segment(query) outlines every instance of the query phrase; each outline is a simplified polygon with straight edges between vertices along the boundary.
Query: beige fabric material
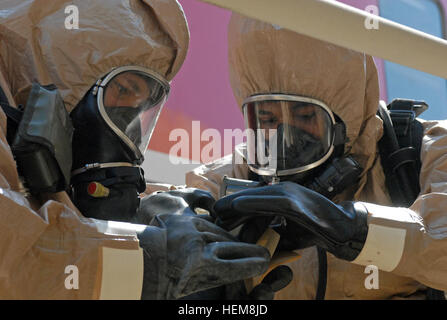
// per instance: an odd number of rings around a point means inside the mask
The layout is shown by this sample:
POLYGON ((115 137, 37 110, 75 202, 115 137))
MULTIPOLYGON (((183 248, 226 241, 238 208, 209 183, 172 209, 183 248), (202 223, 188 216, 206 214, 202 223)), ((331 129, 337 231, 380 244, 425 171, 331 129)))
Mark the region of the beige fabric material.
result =
POLYGON ((233 14, 229 26, 229 50, 230 82, 239 107, 247 97, 255 94, 272 93, 294 94, 308 97, 322 101, 346 123, 348 140, 346 152, 352 153, 367 172, 373 166, 376 155, 376 145, 370 142, 379 140, 382 134, 381 121, 376 115, 379 98, 379 88, 378 77, 375 65, 371 57, 330 44, 297 34, 291 31, 255 20, 233 14))
POLYGON ((4 92, 8 101, 7 101, 9 105, 14 106, 15 106, 15 102, 9 89, 9 85, 7 84, 6 80, 1 72, 0 73, 0 86, 1 88, 5 88, 4 92))
POLYGON ((132 300, 140 300, 142 291, 144 271, 143 249, 135 250, 128 250, 103 247, 102 252, 103 265, 102 274, 102 283, 100 297, 101 300, 117 300, 121 299, 132 300))
MULTIPOLYGON (((27 199, 24 194, 18 191, 13 184, 9 184, 7 177, 13 175, 13 182, 17 180, 17 171, 14 161, 6 161, 3 156, 0 177, 0 299, 98 299, 100 294, 102 265, 101 256, 101 248, 105 247, 135 251, 139 249, 138 240, 134 233, 127 230, 114 234, 105 234, 97 231, 96 225, 92 219, 86 219, 78 212, 70 208, 73 204, 51 200, 47 201, 36 210, 32 209, 31 201, 39 202, 35 199, 27 199), (72 265, 78 268, 79 289, 66 289, 65 280, 70 275, 65 273, 65 268, 72 265)), ((2 125, 0 133, 1 144, 0 151, 12 158, 5 136, 5 127, 2 125)))
POLYGON ((13 157, 6 139, 6 116, 0 109, 0 252, 0 299, 98 299, 101 293, 102 255, 102 248, 110 248, 123 249, 138 252, 139 246, 135 233, 128 230, 118 230, 113 234, 99 233, 95 221, 82 216, 64 192, 52 195, 45 195, 40 199, 28 197, 23 192, 13 157), (67 289, 66 280, 71 274, 66 272, 67 266, 77 266, 79 285, 78 289, 67 289))
MULTIPOLYGON (((445 209, 447 203, 447 122, 426 122, 421 157, 423 163, 420 179, 422 193, 410 209, 385 207, 391 204, 385 185, 385 179, 377 152, 377 142, 382 134, 382 122, 375 116, 378 106, 378 87, 377 72, 371 57, 313 39, 261 22, 233 15, 229 27, 229 46, 230 78, 234 93, 239 105, 248 96, 259 93, 283 93, 301 95, 322 100, 346 123, 349 140, 345 152, 356 158, 364 168, 359 184, 336 197, 335 202, 343 200, 357 200, 383 206, 368 206, 370 215, 368 223, 384 227, 405 230, 405 242, 399 262, 392 272, 379 270, 379 289, 366 289, 365 281, 369 274, 365 272, 365 266, 340 260, 329 254, 326 299, 424 299, 426 286, 447 291, 447 216, 445 209), (394 212, 384 217, 390 210, 394 212)), ((276 299, 314 299, 316 294, 318 261, 315 247, 297 251, 303 257, 293 263, 294 278, 291 284, 276 295, 276 299)), ((208 189, 217 197, 223 175, 244 179, 248 177, 248 165, 233 165, 234 157, 230 155, 213 163, 201 166, 186 175, 187 186, 208 189)))
POLYGON ((58 87, 68 110, 71 111, 96 81, 114 68, 127 65, 136 65, 151 69, 170 81, 179 70, 186 56, 189 40, 189 33, 184 13, 179 3, 175 0, 109 0, 105 2, 98 1, 40 0, 3 0, 0 4, 1 15, 0 28, 0 68, 9 84, 13 96, 17 104, 25 104, 33 81, 37 80, 43 85, 54 84, 58 87), (65 8, 70 5, 76 5, 79 10, 79 30, 65 30, 65 21, 69 15, 65 13, 65 8))
MULTIPOLYGON (((40 0, 5 0, 0 2, 0 84, 10 99, 10 104, 25 104, 32 82, 38 80, 42 85, 55 84, 59 88, 67 108, 70 112, 95 82, 113 68, 125 65, 135 65, 148 68, 171 80, 182 65, 188 47, 189 33, 182 8, 176 0, 111 0, 98 2, 59 0, 52 1, 40 0), (65 8, 74 4, 79 8, 80 30, 65 30, 64 25, 66 17, 65 8)), ((0 109, 0 299, 94 299, 111 296, 102 291, 103 287, 114 288, 113 279, 102 273, 112 269, 107 263, 111 255, 105 258, 103 251, 127 250, 141 265, 141 252, 135 230, 128 227, 98 228, 103 222, 83 217, 65 192, 43 195, 37 199, 25 194, 17 172, 16 164, 6 139, 6 116, 0 109), (66 266, 77 266, 79 285, 78 289, 66 289, 66 279, 72 275, 66 272, 66 266), (103 279, 112 279, 109 283, 102 283, 103 279)), ((141 271, 134 283, 141 288, 141 271)), ((135 290, 130 290, 132 298, 139 297, 135 290)), ((113 295, 114 298, 129 298, 113 295)), ((124 258, 129 264, 134 262, 124 258)))
POLYGON ((428 73, 443 78, 447 78, 447 68, 445 68, 445 57, 447 53, 447 41, 441 37, 437 37, 401 24, 372 13, 367 5, 377 2, 368 2, 364 4, 358 1, 348 2, 329 0, 281 0, 281 5, 271 0, 200 0, 225 9, 274 24, 278 24, 290 30, 361 52, 428 73), (351 5, 355 3, 365 7, 357 8, 351 5), (399 44, 399 49, 395 48, 397 40, 399 44), (425 49, 416 51, 415 47, 425 49))

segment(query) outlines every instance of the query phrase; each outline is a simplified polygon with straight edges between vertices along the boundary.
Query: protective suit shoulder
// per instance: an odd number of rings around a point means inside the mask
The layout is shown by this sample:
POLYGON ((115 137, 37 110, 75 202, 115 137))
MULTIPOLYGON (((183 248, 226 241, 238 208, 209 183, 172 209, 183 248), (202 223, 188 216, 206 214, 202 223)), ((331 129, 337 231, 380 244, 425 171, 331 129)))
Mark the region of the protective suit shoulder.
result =
POLYGON ((33 199, 28 199, 20 189, 20 183, 14 159, 6 139, 6 117, 0 109, 0 261, 0 299, 94 299, 103 297, 139 299, 141 294, 142 272, 142 257, 136 232, 126 224, 115 224, 103 221, 84 218, 71 203, 65 193, 55 194, 52 200, 48 199, 43 206, 35 205, 33 199), (117 271, 117 260, 126 261, 138 263, 127 263, 131 277, 122 281, 133 287, 118 292, 110 275, 117 271), (76 288, 77 282, 81 284, 76 288))
POLYGON ((366 204, 369 214, 369 231, 363 250, 354 262, 364 265, 375 265, 381 270, 412 278, 425 285, 440 290, 447 291, 447 229, 447 213, 444 209, 447 205, 447 146, 447 121, 423 121, 424 133, 421 150, 421 156, 422 166, 420 176, 421 193, 410 208, 401 208, 371 204, 366 204))
POLYGON ((233 178, 246 179, 248 178, 248 166, 244 163, 238 163, 238 158, 235 153, 233 153, 207 164, 202 165, 187 173, 185 179, 187 187, 191 187, 206 190, 212 193, 213 197, 218 198, 219 196, 219 192, 223 177, 226 176, 233 178))
MULTIPOLYGON (((17 170, 16 165, 6 138, 7 134, 7 118, 5 114, 0 107, 0 164, 0 175, 4 181, 0 181, 0 187, 9 187, 17 191, 20 189, 20 183, 17 170)), ((3 92, 3 96, 7 98, 7 103, 12 106, 15 106, 13 99, 8 86, 5 79, 0 70, 0 90, 3 92)))
POLYGON ((421 194, 426 194, 432 192, 447 192, 447 179, 445 175, 447 172, 447 160, 445 156, 447 153, 447 120, 441 121, 423 121, 424 133, 421 149, 421 158, 422 166, 420 176, 421 194))

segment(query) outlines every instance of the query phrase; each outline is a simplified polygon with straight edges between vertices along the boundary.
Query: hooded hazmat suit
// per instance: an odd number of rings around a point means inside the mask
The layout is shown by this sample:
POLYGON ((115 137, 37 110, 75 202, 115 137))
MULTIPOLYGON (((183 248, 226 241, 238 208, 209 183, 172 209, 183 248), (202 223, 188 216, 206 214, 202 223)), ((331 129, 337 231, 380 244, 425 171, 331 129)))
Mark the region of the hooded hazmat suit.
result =
MULTIPOLYGON (((154 298, 163 298, 162 283, 158 277, 166 270, 167 234, 166 228, 153 228, 149 230, 143 226, 85 218, 73 204, 65 192, 47 195, 47 199, 37 199, 25 194, 19 178, 13 155, 6 139, 6 115, 0 110, 0 299, 141 299, 143 282, 153 283, 155 293, 148 296, 154 298), (152 257, 153 270, 147 280, 146 253, 144 260, 137 231, 138 227, 151 235, 144 250, 152 257)), ((139 1, 120 0, 102 1, 87 1, 5 0, 0 3, 0 83, 10 106, 25 105, 33 82, 38 82, 42 85, 56 84, 68 111, 72 110, 96 81, 116 67, 131 65, 149 68, 170 81, 178 71, 184 61, 188 47, 189 35, 187 24, 181 7, 176 0, 153 1, 149 0, 139 1), (76 5, 80 25, 80 29, 67 29, 64 24, 72 11, 64 9, 72 5, 76 5)))
MULTIPOLYGON (((337 203, 344 200, 367 202, 369 231, 363 250, 353 263, 338 259, 331 254, 327 254, 327 280, 326 299, 425 299, 426 285, 441 290, 447 290, 447 217, 444 209, 447 202, 447 124, 442 121, 424 121, 424 134, 421 153, 422 167, 420 175, 421 194, 410 208, 392 208, 379 156, 377 144, 383 133, 382 121, 376 116, 379 103, 379 87, 377 71, 372 57, 311 38, 265 23, 234 14, 229 25, 229 50, 230 80, 238 105, 242 106, 243 100, 255 94, 281 93, 308 97, 324 102, 346 125, 348 141, 345 145, 345 154, 351 154, 359 163, 363 169, 359 183, 347 189, 333 199, 337 203), (371 288, 368 265, 378 266, 377 289, 371 288)), ((318 280, 318 262, 316 246, 300 250, 301 258, 291 263, 295 278, 290 285, 276 294, 276 299, 315 299, 318 280)), ((218 195, 223 176, 245 179, 249 178, 249 168, 246 163, 237 162, 234 154, 204 165, 187 174, 186 181, 188 186, 210 190, 214 195, 218 195)))

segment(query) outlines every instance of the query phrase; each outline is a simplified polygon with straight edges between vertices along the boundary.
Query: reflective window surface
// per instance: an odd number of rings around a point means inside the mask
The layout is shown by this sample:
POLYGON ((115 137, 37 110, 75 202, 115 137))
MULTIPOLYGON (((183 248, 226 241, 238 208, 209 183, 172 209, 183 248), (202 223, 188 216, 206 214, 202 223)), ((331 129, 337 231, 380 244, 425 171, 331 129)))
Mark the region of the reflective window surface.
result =
MULTIPOLYGON (((387 81, 388 99, 390 103, 393 98, 406 98, 426 101, 429 105, 429 109, 422 114, 421 118, 429 120, 442 119, 447 119, 447 80, 385 60, 385 72, 387 81)), ((379 0, 380 16, 441 38, 445 38, 444 29, 444 13, 438 1, 434 0, 379 0)), ((419 50, 415 46, 414 50, 419 50)), ((405 56, 405 51, 401 53, 405 56)))

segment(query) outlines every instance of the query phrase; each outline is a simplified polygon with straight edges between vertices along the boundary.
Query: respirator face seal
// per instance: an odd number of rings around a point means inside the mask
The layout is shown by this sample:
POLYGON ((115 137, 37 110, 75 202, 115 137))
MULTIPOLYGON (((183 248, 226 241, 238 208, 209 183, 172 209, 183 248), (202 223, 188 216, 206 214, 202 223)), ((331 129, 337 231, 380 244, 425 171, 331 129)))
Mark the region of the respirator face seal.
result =
POLYGON ((122 67, 114 70, 109 74, 95 86, 94 93, 97 89, 97 105, 100 113, 105 122, 114 133, 132 150, 138 162, 142 162, 144 153, 145 153, 159 116, 168 96, 170 88, 168 82, 163 78, 150 70, 139 67, 122 67))
POLYGON ((135 213, 139 204, 139 194, 145 190, 145 184, 144 173, 140 166, 161 111, 167 99, 170 89, 169 84, 163 77, 148 69, 136 66, 126 66, 114 69, 105 76, 98 80, 70 114, 75 129, 73 139, 73 165, 71 175, 71 191, 72 200, 85 216, 96 218, 128 221, 135 213))
POLYGON ((242 107, 247 133, 247 148, 245 156, 250 169, 258 175, 267 176, 287 176, 305 172, 321 165, 333 154, 335 146, 345 142, 344 124, 336 122, 336 118, 328 106, 322 102, 311 98, 293 95, 277 94, 262 94, 252 96, 245 100, 242 107))

